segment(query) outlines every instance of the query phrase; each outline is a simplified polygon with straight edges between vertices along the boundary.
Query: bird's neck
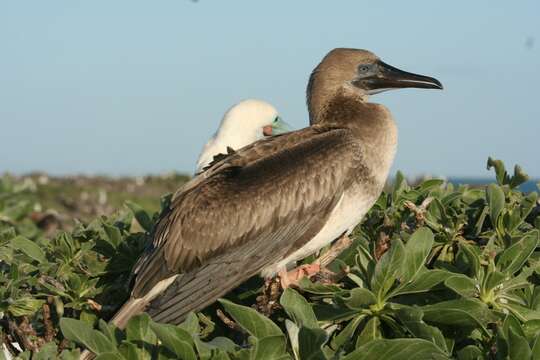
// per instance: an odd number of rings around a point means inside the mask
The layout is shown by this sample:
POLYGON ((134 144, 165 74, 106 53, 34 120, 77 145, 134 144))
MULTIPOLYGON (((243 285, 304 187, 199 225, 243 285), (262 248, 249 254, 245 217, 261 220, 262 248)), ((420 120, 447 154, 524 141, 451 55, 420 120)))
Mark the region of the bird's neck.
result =
POLYGON ((350 129, 359 146, 359 158, 363 165, 369 168, 373 176, 380 182, 385 182, 394 158, 397 146, 397 127, 388 109, 382 105, 368 102, 366 98, 347 88, 341 88, 318 109, 313 109, 317 115, 318 125, 350 129))

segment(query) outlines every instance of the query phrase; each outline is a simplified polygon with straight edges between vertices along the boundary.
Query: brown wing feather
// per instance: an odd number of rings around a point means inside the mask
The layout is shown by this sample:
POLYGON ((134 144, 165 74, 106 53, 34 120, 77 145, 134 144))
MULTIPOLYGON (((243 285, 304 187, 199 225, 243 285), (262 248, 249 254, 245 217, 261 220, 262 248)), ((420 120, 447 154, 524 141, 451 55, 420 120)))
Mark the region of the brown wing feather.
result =
POLYGON ((191 273, 200 267, 222 258, 230 262, 229 256, 243 259, 249 254, 262 259, 253 266, 245 265, 245 275, 249 276, 289 252, 292 245, 300 246, 318 232, 344 190, 352 164, 355 144, 346 129, 330 129, 315 126, 257 142, 231 155, 194 179, 174 195, 170 210, 158 223, 153 246, 137 265, 133 297, 143 297, 156 283, 173 274, 191 273), (297 240, 306 237, 303 242, 297 240))

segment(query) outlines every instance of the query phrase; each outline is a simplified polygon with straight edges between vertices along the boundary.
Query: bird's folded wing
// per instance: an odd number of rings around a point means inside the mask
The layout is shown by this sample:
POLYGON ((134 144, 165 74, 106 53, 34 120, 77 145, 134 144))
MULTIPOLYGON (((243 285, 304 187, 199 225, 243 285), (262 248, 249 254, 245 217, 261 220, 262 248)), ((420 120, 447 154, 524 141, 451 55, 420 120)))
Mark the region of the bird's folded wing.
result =
POLYGON ((349 182, 348 175, 354 163, 355 145, 346 129, 330 129, 314 126, 297 131, 259 141, 232 154, 192 180, 173 197, 169 212, 163 215, 157 226, 152 245, 135 267, 135 281, 132 296, 136 298, 144 296, 160 281, 175 274, 192 272, 209 264, 241 262, 243 266, 236 282, 253 275, 268 265, 305 244, 320 230, 349 182))

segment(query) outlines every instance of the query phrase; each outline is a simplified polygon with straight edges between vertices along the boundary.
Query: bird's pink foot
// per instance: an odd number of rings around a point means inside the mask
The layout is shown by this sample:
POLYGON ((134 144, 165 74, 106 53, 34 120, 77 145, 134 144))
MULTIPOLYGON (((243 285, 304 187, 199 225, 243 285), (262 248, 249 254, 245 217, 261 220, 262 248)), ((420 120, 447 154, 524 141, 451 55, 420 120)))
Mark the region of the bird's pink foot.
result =
POLYGON ((300 280, 305 277, 309 278, 317 274, 321 271, 321 267, 319 263, 314 263, 312 264, 305 264, 298 267, 288 272, 284 270, 279 272, 278 275, 279 276, 282 288, 285 289, 292 285, 297 286, 300 280))

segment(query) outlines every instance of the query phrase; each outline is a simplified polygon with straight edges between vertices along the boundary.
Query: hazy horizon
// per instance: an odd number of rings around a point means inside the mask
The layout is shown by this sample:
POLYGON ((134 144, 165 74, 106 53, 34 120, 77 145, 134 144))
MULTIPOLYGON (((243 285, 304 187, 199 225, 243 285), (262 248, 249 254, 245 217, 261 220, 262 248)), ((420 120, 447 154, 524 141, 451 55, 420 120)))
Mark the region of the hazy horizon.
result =
POLYGON ((536 105, 540 75, 540 27, 540 3, 531 0, 515 3, 498 1, 416 2, 398 3, 299 1, 250 2, 246 0, 214 2, 203 0, 197 2, 165 0, 156 4, 140 1, 94 2, 55 0, 40 3, 8 2, 0 3, 0 40, 3 45, 0 78, 0 171, 21 174, 37 170, 59 175, 70 174, 139 175, 172 172, 191 173, 202 146, 216 129, 225 110, 243 98, 260 98, 275 104, 284 119, 298 129, 308 123, 304 92, 310 71, 332 47, 354 47, 371 49, 386 62, 401 69, 436 77, 446 86, 444 91, 410 90, 395 91, 374 96, 371 101, 383 103, 391 110, 399 127, 399 147, 392 174, 398 169, 412 177, 423 174, 451 177, 492 177, 492 171, 485 170, 488 156, 503 160, 510 171, 517 162, 534 178, 540 178, 540 164, 535 155, 540 135, 540 109, 536 105))

